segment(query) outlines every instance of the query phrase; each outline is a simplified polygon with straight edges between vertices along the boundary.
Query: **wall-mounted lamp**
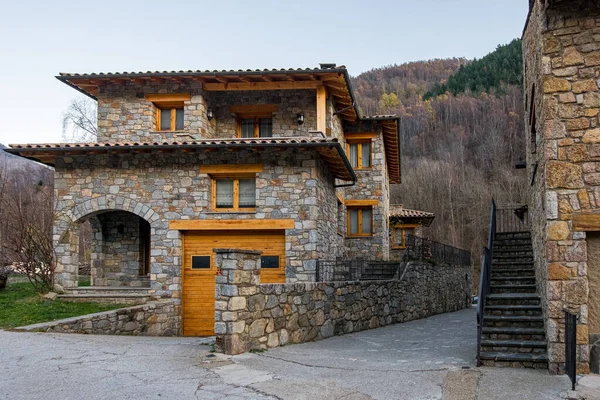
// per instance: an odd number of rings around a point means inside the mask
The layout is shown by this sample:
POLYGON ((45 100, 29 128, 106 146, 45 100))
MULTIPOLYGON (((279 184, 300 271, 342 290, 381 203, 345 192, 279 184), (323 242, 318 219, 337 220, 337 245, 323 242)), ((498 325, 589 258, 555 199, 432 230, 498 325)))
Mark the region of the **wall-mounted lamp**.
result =
POLYGON ((207 118, 210 122, 214 117, 213 110, 210 108, 208 108, 207 111, 207 118))
POLYGON ((302 113, 298 113, 296 116, 296 121, 298 125, 302 125, 304 122, 304 114, 302 113))

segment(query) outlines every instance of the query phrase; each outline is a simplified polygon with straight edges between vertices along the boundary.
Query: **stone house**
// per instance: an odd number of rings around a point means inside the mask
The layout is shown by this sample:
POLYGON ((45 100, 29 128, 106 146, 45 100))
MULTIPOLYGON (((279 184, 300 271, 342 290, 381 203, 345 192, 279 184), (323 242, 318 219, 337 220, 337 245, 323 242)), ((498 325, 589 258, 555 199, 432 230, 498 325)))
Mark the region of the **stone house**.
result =
POLYGON ((400 183, 399 125, 397 116, 360 117, 346 67, 322 63, 318 68, 270 70, 190 71, 80 74, 62 73, 56 78, 98 102, 98 135, 96 143, 24 144, 11 145, 11 152, 55 167, 55 202, 58 215, 53 235, 57 256, 57 281, 67 297, 121 301, 165 297, 182 306, 173 308, 180 319, 178 335, 213 335, 214 329, 216 259, 214 248, 233 248, 261 251, 261 283, 314 282, 316 260, 341 257, 385 260, 390 259, 389 184, 400 183), (78 225, 89 220, 93 231, 91 282, 90 288, 78 287, 78 225))
POLYGON ((429 227, 435 218, 435 214, 433 213, 417 210, 408 209, 401 204, 397 205, 390 205, 389 221, 391 234, 390 239, 390 260, 400 260, 404 254, 410 236, 419 237, 423 237, 423 227, 429 227))
POLYGON ((530 11, 523 36, 524 68, 524 85, 527 135, 527 169, 531 183, 529 205, 535 269, 540 292, 548 344, 548 358, 550 369, 557 372, 563 368, 565 360, 563 308, 577 314, 578 373, 599 372, 600 354, 598 346, 600 337, 600 78, 600 4, 594 0, 530 0, 530 11))

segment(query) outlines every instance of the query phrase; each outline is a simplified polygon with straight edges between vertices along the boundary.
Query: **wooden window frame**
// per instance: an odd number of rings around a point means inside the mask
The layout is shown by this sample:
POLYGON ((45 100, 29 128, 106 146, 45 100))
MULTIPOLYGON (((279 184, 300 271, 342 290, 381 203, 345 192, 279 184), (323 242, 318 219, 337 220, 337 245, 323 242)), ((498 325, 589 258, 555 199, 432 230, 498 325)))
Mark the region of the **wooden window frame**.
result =
MULTIPOLYGON (((270 119, 271 121, 271 127, 273 119, 272 116, 264 117, 266 116, 242 117, 238 116, 237 121, 237 136, 238 138, 242 138, 241 134, 241 130, 242 120, 251 119, 255 120, 254 121, 254 138, 258 138, 263 136, 260 136, 260 120, 263 119, 270 119)), ((271 132, 272 134, 272 129, 271 132)))
POLYGON ((346 233, 347 237, 373 237, 373 206, 347 206, 346 212, 347 216, 347 231, 346 233), (370 225, 371 229, 369 233, 363 233, 362 224, 362 211, 367 209, 371 211, 371 221, 370 225), (355 234, 351 233, 350 219, 351 211, 356 209, 358 212, 358 232, 360 233, 355 234))
POLYGON ((184 110, 184 106, 178 107, 162 107, 158 105, 155 105, 156 111, 156 132, 165 132, 178 131, 176 128, 176 114, 178 109, 184 110), (164 110, 170 110, 170 129, 161 129, 161 112, 164 110))
POLYGON ((211 194, 212 208, 213 212, 256 212, 256 207, 239 207, 239 181, 243 179, 251 179, 256 180, 256 174, 219 174, 217 175, 211 175, 211 194), (233 180, 233 208, 217 208, 216 190, 217 180, 233 180))
POLYGON ((407 230, 411 229, 415 230, 419 225, 420 224, 404 224, 400 225, 397 225, 392 227, 392 249, 405 249, 406 247, 406 238, 407 230), (400 231, 401 237, 401 243, 403 243, 399 246, 395 245, 396 241, 396 231, 400 231))
POLYGON ((355 144, 358 146, 357 163, 357 167, 351 167, 355 170, 368 170, 372 168, 373 143, 371 139, 347 139, 346 146, 346 153, 349 160, 350 158, 350 147, 355 144), (365 143, 369 143, 370 147, 368 167, 362 167, 362 145, 365 143))
POLYGON ((145 95, 145 100, 152 102, 155 108, 155 117, 156 123, 155 130, 158 132, 164 132, 177 131, 176 126, 176 117, 177 109, 182 109, 184 122, 185 120, 185 101, 190 101, 192 96, 188 93, 172 93, 168 94, 149 94, 145 95), (161 110, 170 110, 170 129, 161 129, 161 110))

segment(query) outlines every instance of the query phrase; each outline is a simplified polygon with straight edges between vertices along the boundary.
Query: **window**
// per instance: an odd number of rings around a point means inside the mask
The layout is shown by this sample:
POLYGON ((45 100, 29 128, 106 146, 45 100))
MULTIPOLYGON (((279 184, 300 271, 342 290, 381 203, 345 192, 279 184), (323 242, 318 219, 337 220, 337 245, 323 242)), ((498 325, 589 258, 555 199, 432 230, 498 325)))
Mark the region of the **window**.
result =
POLYGON ((356 169, 371 168, 371 141, 369 140, 367 141, 352 141, 348 143, 347 148, 347 154, 348 154, 351 166, 356 169))
POLYGON ((184 130, 184 102, 191 99, 191 94, 146 94, 145 99, 152 102, 155 108, 156 130, 159 131, 169 131, 184 130))
POLYGON ((210 269, 210 256, 192 256, 192 260, 191 269, 210 269))
POLYGON ((261 268, 264 269, 276 269, 280 267, 279 262, 279 256, 262 256, 261 259, 261 268))
POLYGON ((213 179, 213 209, 216 211, 254 211, 256 206, 256 185, 255 178, 237 178, 219 177, 213 179))
POLYGON ((407 242, 407 236, 410 235, 414 236, 415 228, 419 225, 412 224, 403 225, 397 226, 392 228, 392 248, 398 249, 402 249, 406 248, 407 242))
POLYGON ((253 118, 242 118, 238 120, 238 137, 244 138, 261 137, 272 137, 272 118, 261 118, 255 117, 253 118))
POLYGON ((372 207, 347 207, 347 236, 372 236, 372 207))
POLYGON ((184 118, 184 111, 183 107, 159 108, 157 105, 157 126, 159 131, 168 131, 183 130, 184 128, 183 122, 184 118))
POLYGON ((237 136, 241 138, 272 137, 273 133, 273 114, 278 111, 278 104, 254 104, 252 105, 235 105, 229 107, 229 111, 237 116, 237 136))

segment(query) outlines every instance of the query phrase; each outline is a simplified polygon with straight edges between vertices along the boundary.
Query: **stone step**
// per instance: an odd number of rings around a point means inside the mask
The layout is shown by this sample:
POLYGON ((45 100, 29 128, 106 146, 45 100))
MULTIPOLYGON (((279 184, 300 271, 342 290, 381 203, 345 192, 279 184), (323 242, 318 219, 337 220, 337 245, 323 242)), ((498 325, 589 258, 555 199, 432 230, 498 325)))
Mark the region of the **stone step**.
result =
POLYGON ((537 341, 525 340, 521 341, 517 340, 483 340, 481 343, 482 346, 499 347, 520 347, 537 348, 541 348, 546 349, 547 345, 547 341, 537 341))
POLYGON ((492 262, 492 267, 496 266, 500 268, 507 267, 519 266, 526 267, 533 267, 533 261, 525 261, 517 260, 505 259, 499 260, 493 259, 492 262))
POLYGON ((494 250, 498 247, 524 246, 531 247, 531 239, 527 238, 528 239, 496 239, 494 243, 494 250))
POLYGON ((530 232, 528 231, 519 231, 515 232, 498 232, 494 235, 496 240, 500 239, 513 238, 530 238, 531 236, 530 232))
POLYGON ((534 261, 533 257, 521 256, 509 256, 511 257, 506 256, 498 257, 494 254, 494 256, 492 260, 492 263, 496 263, 500 264, 508 262, 517 263, 523 263, 527 264, 535 262, 534 261))
POLYGON ((485 305, 484 315, 497 316, 542 316, 542 310, 541 306, 537 305, 485 305))
POLYGON ((521 353, 514 353, 492 352, 480 352, 480 358, 483 359, 499 361, 526 361, 543 362, 547 362, 548 358, 546 353, 541 354, 521 353))
POLYGON ((515 353, 493 352, 480 352, 480 358, 483 366, 498 367, 522 367, 540 369, 546 369, 548 366, 548 358, 546 353, 515 353))
POLYGON ((535 278, 535 271, 533 268, 519 269, 516 268, 512 269, 508 269, 500 268, 496 269, 492 268, 491 272, 492 278, 497 277, 530 277, 535 278))
POLYGON ((491 294, 504 293, 536 293, 537 284, 511 284, 507 285, 501 284, 491 284, 491 294))
POLYGON ((510 326, 500 327, 492 327, 484 326, 482 329, 482 340, 528 340, 541 341, 545 340, 545 330, 541 327, 514 327, 510 326))
POLYGON ((514 254, 512 253, 527 255, 533 255, 533 252, 531 246, 521 246, 517 245, 513 246, 507 246, 495 245, 493 251, 494 255, 499 254, 514 254))
POLYGON ((543 316, 509 316, 503 315, 499 316, 489 315, 484 315, 483 327, 510 328, 543 328, 543 316))
POLYGON ((492 293, 487 296, 486 306, 505 305, 536 305, 536 306, 540 304, 540 296, 536 293, 492 293))
POLYGON ((491 285, 517 285, 522 284, 535 285, 536 281, 535 276, 513 276, 503 277, 493 276, 491 279, 491 285))
POLYGON ((86 294, 64 294, 58 295, 58 298, 66 301, 81 302, 88 302, 106 304, 115 304, 132 305, 143 304, 153 299, 149 293, 88 293, 86 294))
POLYGON ((65 294, 113 294, 117 293, 132 294, 143 294, 147 295, 150 289, 149 287, 145 287, 107 286, 89 286, 85 287, 65 288, 65 294))

